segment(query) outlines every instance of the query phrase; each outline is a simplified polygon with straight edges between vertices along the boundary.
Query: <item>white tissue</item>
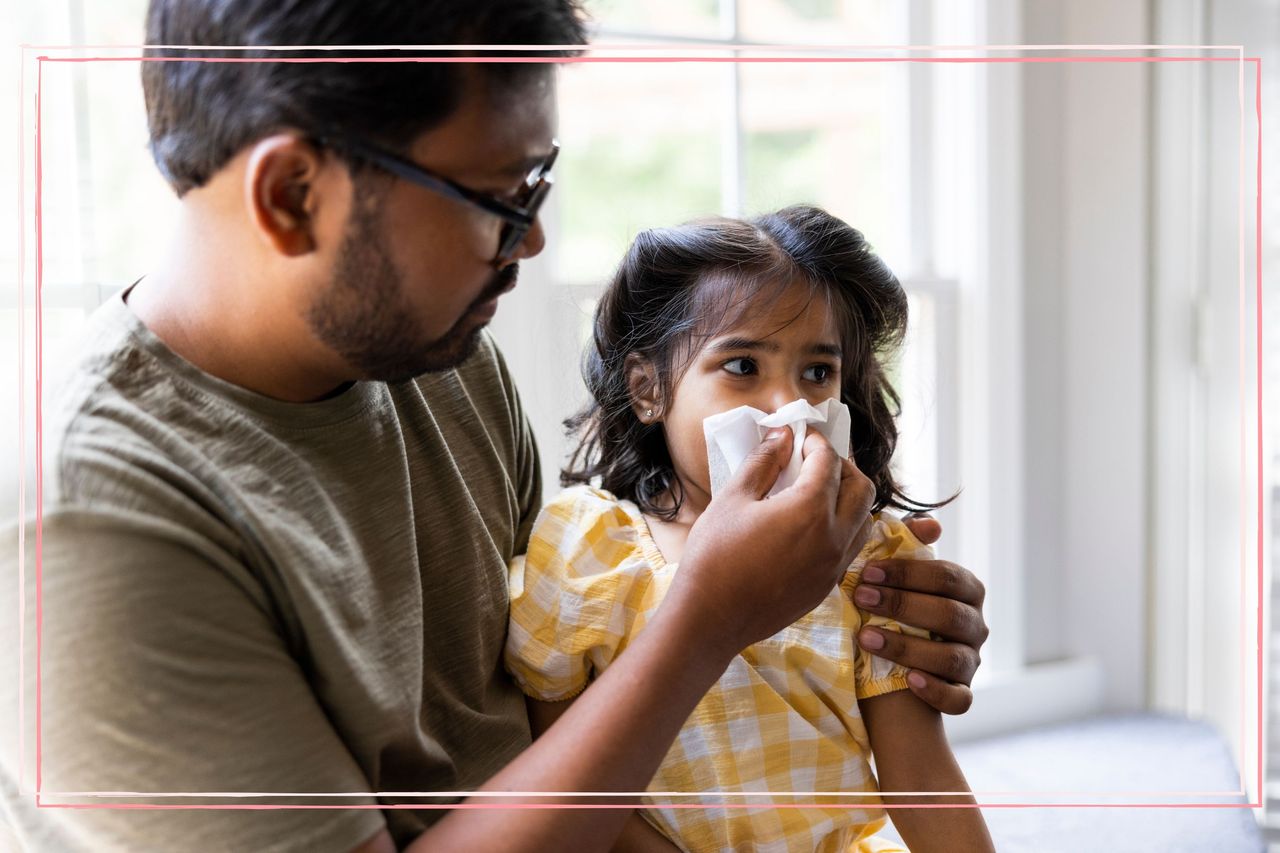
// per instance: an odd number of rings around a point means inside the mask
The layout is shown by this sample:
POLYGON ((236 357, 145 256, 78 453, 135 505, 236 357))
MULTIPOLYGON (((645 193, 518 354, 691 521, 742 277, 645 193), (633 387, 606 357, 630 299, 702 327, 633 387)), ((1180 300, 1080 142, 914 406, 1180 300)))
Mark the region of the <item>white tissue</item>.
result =
POLYGON ((773 495, 794 483, 800 473, 803 442, 808 425, 823 434, 841 457, 848 457, 851 419, 847 406, 834 397, 815 407, 802 399, 789 403, 770 414, 748 406, 743 406, 706 418, 704 424, 712 495, 727 483, 748 455, 762 442, 765 435, 773 427, 790 427, 794 438, 791 458, 768 495, 773 495))

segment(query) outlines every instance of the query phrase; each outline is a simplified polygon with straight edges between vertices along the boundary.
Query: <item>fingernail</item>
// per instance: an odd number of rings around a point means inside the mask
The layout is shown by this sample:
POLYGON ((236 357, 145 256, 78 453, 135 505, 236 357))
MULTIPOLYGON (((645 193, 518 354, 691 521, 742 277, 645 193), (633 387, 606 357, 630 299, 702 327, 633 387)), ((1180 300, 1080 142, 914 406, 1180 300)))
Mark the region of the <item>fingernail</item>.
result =
POLYGON ((769 442, 775 441, 781 439, 787 432, 787 430, 783 428, 775 428, 768 431, 765 436, 764 441, 769 442))
POLYGON ((860 586, 855 590, 854 601, 862 606, 869 607, 877 605, 881 599, 881 595, 879 591, 873 588, 864 586, 860 586))
POLYGON ((860 633, 859 638, 863 647, 870 650, 877 650, 883 648, 885 642, 883 637, 876 631, 867 630, 860 633))
POLYGON ((864 568, 862 575, 863 582, 876 583, 883 582, 886 578, 885 571, 880 566, 869 565, 864 568))
POLYGON ((915 671, 908 674, 907 679, 910 685, 918 689, 922 689, 926 686, 926 682, 923 676, 915 671))

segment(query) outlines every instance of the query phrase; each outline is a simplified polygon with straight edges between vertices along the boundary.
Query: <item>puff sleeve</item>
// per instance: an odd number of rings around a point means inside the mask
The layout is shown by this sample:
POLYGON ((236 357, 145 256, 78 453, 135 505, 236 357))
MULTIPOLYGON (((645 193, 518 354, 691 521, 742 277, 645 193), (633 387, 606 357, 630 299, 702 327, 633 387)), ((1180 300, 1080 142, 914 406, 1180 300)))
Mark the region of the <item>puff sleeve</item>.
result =
MULTIPOLYGON (((919 559, 934 559, 933 550, 919 541, 901 520, 887 513, 877 514, 870 538, 841 584, 843 592, 851 598, 865 564, 872 560, 888 558, 919 559)), ((855 644, 855 682, 857 699, 864 699, 899 690, 909 689, 906 679, 908 668, 873 655, 855 644)), ((857 608, 860 623, 859 628, 869 626, 883 630, 927 638, 931 635, 924 630, 857 608)))
POLYGON ((510 620, 503 662, 525 695, 544 701, 560 701, 574 697, 624 649, 629 639, 642 627, 649 611, 656 608, 659 591, 653 581, 653 561, 642 546, 637 526, 644 521, 606 491, 580 486, 565 490, 543 509, 534 524, 527 553, 514 559, 509 568, 510 620))

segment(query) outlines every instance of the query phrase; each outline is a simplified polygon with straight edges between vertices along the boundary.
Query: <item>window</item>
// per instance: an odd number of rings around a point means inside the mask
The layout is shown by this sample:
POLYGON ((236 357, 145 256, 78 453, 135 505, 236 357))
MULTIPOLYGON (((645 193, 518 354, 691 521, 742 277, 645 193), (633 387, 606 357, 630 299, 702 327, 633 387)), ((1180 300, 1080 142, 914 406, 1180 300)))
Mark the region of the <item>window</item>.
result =
MULTIPOLYGON (((58 353, 73 345, 85 316, 109 294, 145 271, 177 204, 146 152, 147 131, 137 63, 46 63, 43 72, 42 139, 43 157, 44 275, 41 328, 44 345, 46 388, 61 362, 58 353)), ((20 257, 17 239, 3 244, 0 255, 0 391, 15 410, 19 390, 13 383, 21 365, 26 418, 23 426, 16 417, 0 418, 0 445, 18 449, 20 435, 26 439, 23 458, 0 463, 0 518, 17 515, 20 464, 27 465, 27 509, 34 504, 35 271, 34 186, 34 52, 29 52, 20 73, 17 62, 0 67, 0 77, 17 93, 22 75, 21 128, 16 110, 9 111, 5 124, 6 163, 19 163, 19 139, 23 157, 20 168, 3 174, 10 199, 23 187, 21 216, 17 204, 6 207, 12 234, 21 232, 26 250, 20 257), (20 270, 25 292, 19 293, 20 270)), ((26 4, 17 15, 22 41, 35 44, 138 44, 143 40, 144 0, 126 0, 112 4, 54 3, 26 4)))

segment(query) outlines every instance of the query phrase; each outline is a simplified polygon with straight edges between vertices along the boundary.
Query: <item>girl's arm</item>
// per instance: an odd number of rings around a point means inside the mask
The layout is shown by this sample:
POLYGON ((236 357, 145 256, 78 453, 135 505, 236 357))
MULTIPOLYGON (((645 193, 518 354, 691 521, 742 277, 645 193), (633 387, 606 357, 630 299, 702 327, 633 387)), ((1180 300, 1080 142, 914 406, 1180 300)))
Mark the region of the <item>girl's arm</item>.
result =
MULTIPOLYGON (((928 791, 967 792, 969 787, 947 741, 939 713, 909 691, 900 690, 858 702, 867 729, 877 768, 881 790, 908 792, 928 791)), ((995 851, 979 808, 974 807, 887 809, 895 826, 912 853, 938 851, 995 851)), ((976 801, 970 794, 929 796, 885 797, 885 804, 971 804, 976 801)))
MULTIPOLYGON (((612 848, 612 853, 680 853, 680 849, 633 810, 627 819, 622 832, 612 848)), ((535 740, 552 725, 572 704, 572 699, 556 702, 544 702, 525 697, 533 736, 535 740)))

